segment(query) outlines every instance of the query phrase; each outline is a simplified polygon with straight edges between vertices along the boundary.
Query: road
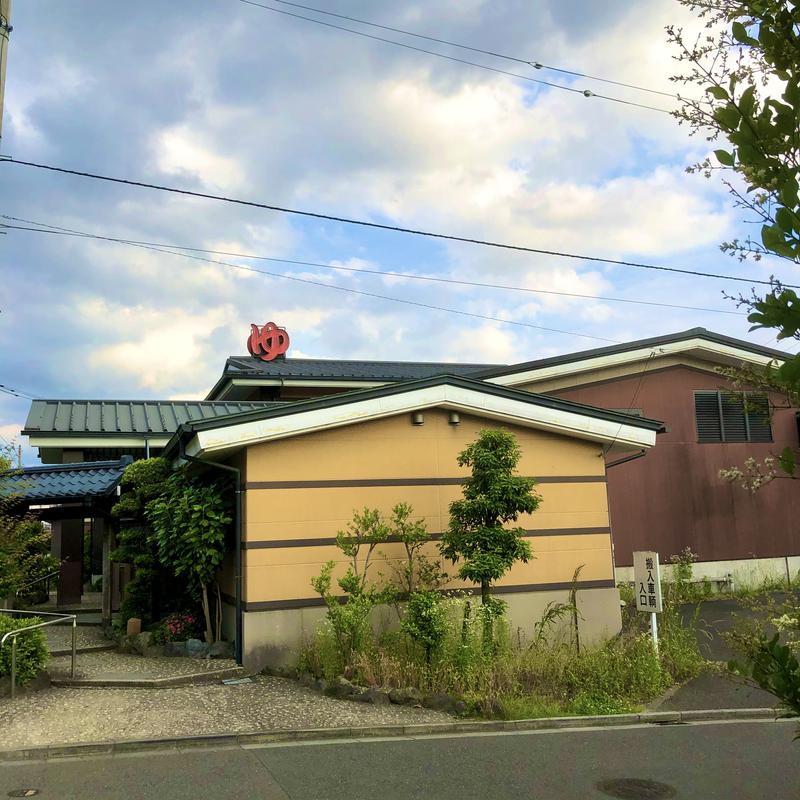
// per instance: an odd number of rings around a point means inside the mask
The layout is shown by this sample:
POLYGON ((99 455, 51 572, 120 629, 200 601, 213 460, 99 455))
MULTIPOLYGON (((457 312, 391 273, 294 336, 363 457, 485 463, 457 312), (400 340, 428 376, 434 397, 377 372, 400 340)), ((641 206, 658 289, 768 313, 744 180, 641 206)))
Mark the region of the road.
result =
POLYGON ((800 798, 800 742, 793 743, 794 721, 712 723, 624 728, 385 739, 218 749, 190 749, 7 764, 0 766, 0 797, 25 788, 36 789, 41 800, 162 800, 200 800, 452 800, 601 800, 608 797, 595 787, 601 781, 623 778, 646 779, 672 787, 672 793, 625 794, 621 796, 651 800, 663 797, 710 800, 766 800, 800 798))

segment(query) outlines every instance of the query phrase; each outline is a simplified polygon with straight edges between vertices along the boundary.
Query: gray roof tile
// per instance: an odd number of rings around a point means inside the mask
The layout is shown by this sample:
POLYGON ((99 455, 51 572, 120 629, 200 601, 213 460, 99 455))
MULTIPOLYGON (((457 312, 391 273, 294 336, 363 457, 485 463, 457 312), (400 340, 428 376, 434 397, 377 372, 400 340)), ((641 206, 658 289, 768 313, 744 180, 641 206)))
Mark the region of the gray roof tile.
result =
POLYGON ((0 496, 13 498, 29 502, 50 502, 60 500, 107 496, 113 492, 119 482, 126 467, 132 460, 128 457, 115 461, 53 465, 32 467, 0 473, 0 496))
POLYGON ((99 400, 33 400, 23 432, 26 436, 45 433, 69 435, 125 434, 172 435, 183 422, 196 421, 278 405, 267 401, 252 402, 226 401, 129 401, 99 400))
POLYGON ((227 359, 224 377, 232 378, 245 376, 264 377, 370 380, 401 380, 426 378, 443 374, 464 375, 503 366, 496 364, 473 364, 442 362, 378 361, 306 359, 277 359, 267 362, 248 356, 234 356, 227 359))

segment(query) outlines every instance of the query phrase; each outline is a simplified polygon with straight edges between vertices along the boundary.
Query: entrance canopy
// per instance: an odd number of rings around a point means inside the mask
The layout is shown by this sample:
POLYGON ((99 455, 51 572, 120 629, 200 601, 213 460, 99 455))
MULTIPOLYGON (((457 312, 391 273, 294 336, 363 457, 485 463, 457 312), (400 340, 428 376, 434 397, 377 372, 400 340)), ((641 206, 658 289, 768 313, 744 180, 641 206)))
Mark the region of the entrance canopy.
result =
POLYGON ((114 495, 125 469, 133 460, 131 456, 124 456, 117 461, 86 462, 29 467, 0 473, 0 497, 26 505, 44 505, 90 501, 114 495))

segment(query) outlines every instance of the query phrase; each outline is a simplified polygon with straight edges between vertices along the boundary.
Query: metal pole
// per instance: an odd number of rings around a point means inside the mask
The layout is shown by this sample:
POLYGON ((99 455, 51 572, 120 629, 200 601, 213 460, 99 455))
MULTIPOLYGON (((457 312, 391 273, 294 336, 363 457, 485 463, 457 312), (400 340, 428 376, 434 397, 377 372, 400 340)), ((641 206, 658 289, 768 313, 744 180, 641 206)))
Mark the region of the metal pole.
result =
POLYGON ((73 616, 72 625, 72 635, 71 658, 71 677, 74 678, 75 676, 76 647, 76 640, 77 618, 76 616, 73 616))
POLYGON ((11 677, 10 698, 13 702, 15 695, 16 669, 16 635, 11 638, 12 647, 11 654, 11 677))
POLYGON ((659 653, 658 634, 657 619, 657 615, 655 612, 651 612, 651 631, 654 649, 657 657, 659 653))
POLYGON ((10 24, 11 10, 11 0, 0 0, 0 142, 2 139, 2 127, 6 70, 7 56, 9 42, 9 38, 12 28, 10 24))

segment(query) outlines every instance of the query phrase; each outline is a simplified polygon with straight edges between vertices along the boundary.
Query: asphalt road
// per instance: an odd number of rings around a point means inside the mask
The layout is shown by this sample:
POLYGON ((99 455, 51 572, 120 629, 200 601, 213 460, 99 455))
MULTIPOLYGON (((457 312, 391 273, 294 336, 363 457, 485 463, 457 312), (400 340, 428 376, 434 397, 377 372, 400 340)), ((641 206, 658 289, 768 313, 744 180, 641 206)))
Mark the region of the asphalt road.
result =
POLYGON ((0 765, 0 797, 27 788, 39 790, 37 798, 65 800, 199 800, 412 800, 601 800, 610 796, 597 789, 598 782, 623 778, 655 781, 672 788, 672 794, 623 794, 630 799, 656 800, 660 797, 711 800, 766 800, 800 798, 800 742, 794 743, 795 722, 732 722, 685 725, 418 738, 348 741, 241 748, 168 751, 0 765))

